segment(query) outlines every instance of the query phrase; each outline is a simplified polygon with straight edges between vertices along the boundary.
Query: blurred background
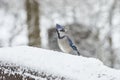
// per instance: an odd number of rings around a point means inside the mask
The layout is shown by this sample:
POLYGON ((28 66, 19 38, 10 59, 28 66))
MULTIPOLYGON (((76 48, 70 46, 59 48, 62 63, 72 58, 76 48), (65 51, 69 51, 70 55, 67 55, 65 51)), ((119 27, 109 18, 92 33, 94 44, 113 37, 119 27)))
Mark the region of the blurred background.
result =
POLYGON ((120 0, 0 0, 0 47, 8 47, 26 45, 43 48, 53 50, 60 51, 60 50, 57 44, 57 36, 55 31, 55 27, 56 23, 63 25, 68 30, 69 34, 74 41, 77 45, 79 49, 79 50, 82 54, 82 56, 90 57, 94 57, 99 59, 106 65, 113 68, 120 69, 120 0))

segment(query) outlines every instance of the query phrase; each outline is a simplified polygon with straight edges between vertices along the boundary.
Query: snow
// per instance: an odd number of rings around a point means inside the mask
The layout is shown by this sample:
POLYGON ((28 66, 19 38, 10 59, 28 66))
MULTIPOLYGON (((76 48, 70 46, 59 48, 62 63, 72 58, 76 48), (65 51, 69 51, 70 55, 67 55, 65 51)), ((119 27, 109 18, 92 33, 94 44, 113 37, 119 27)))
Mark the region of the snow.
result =
POLYGON ((12 47, 0 48, 0 61, 5 61, 5 62, 17 64, 17 65, 29 67, 29 68, 34 69, 40 72, 43 71, 47 73, 60 76, 63 76, 70 79, 67 80, 120 80, 120 70, 111 69, 111 68, 104 66, 104 64, 100 61, 98 59, 92 58, 88 58, 80 56, 73 55, 67 54, 60 52, 49 50, 39 48, 24 46, 21 46, 17 47, 12 47))

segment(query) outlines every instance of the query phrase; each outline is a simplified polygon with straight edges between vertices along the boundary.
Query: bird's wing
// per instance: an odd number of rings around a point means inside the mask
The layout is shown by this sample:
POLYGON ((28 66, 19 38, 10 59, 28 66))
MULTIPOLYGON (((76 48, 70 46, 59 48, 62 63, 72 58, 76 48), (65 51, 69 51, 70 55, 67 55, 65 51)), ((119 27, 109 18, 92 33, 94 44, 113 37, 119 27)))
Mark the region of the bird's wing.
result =
POLYGON ((77 47, 73 44, 72 40, 68 37, 67 37, 69 44, 73 49, 73 50, 77 50, 77 47))
POLYGON ((80 54, 77 48, 70 38, 68 37, 67 37, 69 44, 73 50, 77 51, 78 55, 80 55, 80 54))

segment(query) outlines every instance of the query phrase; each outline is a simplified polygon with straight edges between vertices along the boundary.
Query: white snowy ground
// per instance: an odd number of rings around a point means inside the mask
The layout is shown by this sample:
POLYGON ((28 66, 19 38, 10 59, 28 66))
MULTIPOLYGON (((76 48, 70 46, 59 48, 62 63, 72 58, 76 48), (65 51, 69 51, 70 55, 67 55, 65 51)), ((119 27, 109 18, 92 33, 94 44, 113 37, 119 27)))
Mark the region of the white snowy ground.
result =
POLYGON ((120 80, 120 70, 117 70, 109 68, 103 65, 103 63, 96 59, 92 58, 87 58, 80 56, 76 56, 63 53, 55 51, 47 50, 39 48, 30 47, 24 46, 20 46, 22 47, 0 48, 0 60, 10 63, 14 63, 18 65, 25 66, 34 69, 38 71, 43 71, 52 74, 60 76, 65 76, 67 78, 74 80, 120 80))

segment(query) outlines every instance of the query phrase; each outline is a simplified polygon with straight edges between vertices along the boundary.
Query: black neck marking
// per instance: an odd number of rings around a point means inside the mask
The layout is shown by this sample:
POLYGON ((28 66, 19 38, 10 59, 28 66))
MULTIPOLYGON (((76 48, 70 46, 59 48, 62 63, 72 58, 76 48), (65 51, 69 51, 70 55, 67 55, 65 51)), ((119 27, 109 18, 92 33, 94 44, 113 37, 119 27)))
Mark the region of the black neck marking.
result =
POLYGON ((57 35, 58 33, 58 38, 61 39, 62 39, 66 36, 60 36, 60 34, 56 28, 57 35))

